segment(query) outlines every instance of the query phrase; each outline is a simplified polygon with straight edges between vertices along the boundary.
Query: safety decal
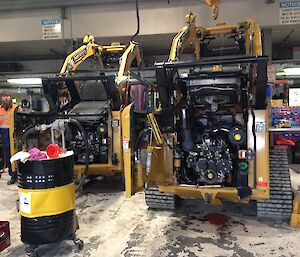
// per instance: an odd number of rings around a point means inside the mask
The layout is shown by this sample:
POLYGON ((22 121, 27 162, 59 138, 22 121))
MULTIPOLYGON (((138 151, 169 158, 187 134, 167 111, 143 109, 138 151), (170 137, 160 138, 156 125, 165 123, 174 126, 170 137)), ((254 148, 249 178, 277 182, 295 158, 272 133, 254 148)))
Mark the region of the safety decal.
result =
POLYGON ((19 203, 20 211, 24 213, 31 214, 31 193, 25 193, 19 192, 19 203))

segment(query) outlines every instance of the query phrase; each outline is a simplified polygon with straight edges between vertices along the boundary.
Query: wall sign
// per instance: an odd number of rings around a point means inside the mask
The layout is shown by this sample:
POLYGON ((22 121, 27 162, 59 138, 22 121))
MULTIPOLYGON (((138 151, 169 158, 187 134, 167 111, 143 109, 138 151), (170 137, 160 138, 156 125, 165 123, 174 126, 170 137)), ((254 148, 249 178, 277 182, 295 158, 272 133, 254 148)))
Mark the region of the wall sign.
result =
POLYGON ((42 37, 44 40, 55 39, 61 39, 61 20, 59 19, 46 19, 42 20, 42 37))
POLYGON ((273 64, 267 66, 267 70, 268 82, 273 83, 275 82, 276 78, 276 66, 273 64))
POLYGON ((279 22, 281 25, 296 24, 300 24, 300 1, 289 1, 287 2, 282 2, 280 3, 279 18, 279 22))
POLYGON ((289 91, 289 106, 300 106, 300 88, 290 88, 289 91))

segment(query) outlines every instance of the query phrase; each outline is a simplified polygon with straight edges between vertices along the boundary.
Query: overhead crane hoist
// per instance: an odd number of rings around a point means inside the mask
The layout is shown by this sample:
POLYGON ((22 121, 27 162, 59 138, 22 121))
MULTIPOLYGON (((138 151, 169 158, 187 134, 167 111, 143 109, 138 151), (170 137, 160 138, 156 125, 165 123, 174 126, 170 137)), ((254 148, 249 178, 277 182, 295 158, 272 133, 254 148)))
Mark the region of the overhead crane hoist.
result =
POLYGON ((219 4, 220 6, 221 0, 204 0, 205 3, 211 7, 211 15, 214 20, 218 18, 218 12, 219 12, 218 8, 219 4))

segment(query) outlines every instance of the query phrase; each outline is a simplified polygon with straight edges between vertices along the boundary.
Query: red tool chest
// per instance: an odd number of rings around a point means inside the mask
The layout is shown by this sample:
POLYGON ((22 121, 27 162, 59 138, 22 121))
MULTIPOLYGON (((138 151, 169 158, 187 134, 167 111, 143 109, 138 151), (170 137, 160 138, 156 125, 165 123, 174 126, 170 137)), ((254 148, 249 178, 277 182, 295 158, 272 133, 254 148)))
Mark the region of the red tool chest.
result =
POLYGON ((0 221, 0 252, 4 250, 5 249, 10 246, 10 235, 9 222, 7 221, 0 221))

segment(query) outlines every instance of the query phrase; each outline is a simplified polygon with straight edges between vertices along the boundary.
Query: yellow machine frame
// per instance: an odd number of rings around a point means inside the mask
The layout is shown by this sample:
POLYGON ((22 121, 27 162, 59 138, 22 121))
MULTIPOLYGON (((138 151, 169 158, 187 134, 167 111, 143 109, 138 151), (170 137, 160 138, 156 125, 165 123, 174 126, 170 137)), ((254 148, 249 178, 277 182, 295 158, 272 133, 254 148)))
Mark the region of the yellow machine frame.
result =
MULTIPOLYGON (((251 196, 242 200, 238 196, 238 192, 236 188, 232 187, 225 187, 205 186, 201 187, 185 186, 180 186, 175 183, 176 179, 173 170, 175 163, 173 163, 173 152, 167 145, 166 141, 169 138, 165 138, 164 143, 160 144, 153 142, 151 146, 154 153, 151 158, 151 170, 149 174, 139 165, 134 165, 132 159, 132 148, 123 149, 125 178, 126 182, 126 196, 129 197, 136 192, 143 188, 143 182, 147 183, 156 182, 159 186, 159 191, 166 193, 174 194, 184 199, 191 198, 205 199, 205 195, 209 194, 212 204, 221 204, 222 200, 247 203, 251 200, 263 200, 269 198, 269 167, 268 163, 269 155, 268 112, 265 110, 254 110, 257 123, 265 124, 265 130, 261 132, 257 132, 256 138, 257 142, 256 165, 257 169, 256 178, 257 184, 254 186, 254 161, 249 161, 249 187, 253 188, 251 196)), ((257 22, 252 19, 248 19, 235 25, 228 26, 226 25, 209 28, 198 27, 195 25, 196 15, 189 13, 185 18, 186 24, 173 39, 169 57, 169 62, 174 62, 179 61, 181 55, 186 47, 192 43, 195 49, 196 59, 200 60, 200 47, 201 41, 205 36, 212 35, 221 35, 230 33, 245 32, 245 42, 246 56, 262 56, 261 30, 257 22)), ((134 145, 132 137, 132 121, 131 117, 133 110, 131 105, 125 108, 122 115, 122 139, 128 141, 129 146, 134 145)), ((247 134, 248 142, 253 142, 253 136, 251 132, 247 134)), ((153 123, 154 114, 150 125, 155 132, 160 131, 153 128, 153 123)), ((248 124, 252 124, 250 119, 248 124)), ((251 114, 248 118, 251 119, 251 114)), ((250 144, 249 147, 254 147, 250 144)))
MULTIPOLYGON (((130 69, 133 61, 136 59, 138 67, 141 63, 141 57, 139 48, 136 42, 131 41, 128 46, 120 44, 119 42, 114 42, 108 46, 102 46, 95 43, 94 35, 86 35, 83 40, 84 45, 83 45, 67 56, 60 71, 60 75, 65 76, 70 76, 75 72, 79 65, 89 58, 92 57, 96 59, 99 64, 101 69, 105 69, 102 57, 103 54, 122 54, 119 60, 119 67, 116 79, 116 85, 120 87, 123 86, 121 82, 130 75, 130 69)), ((108 164, 90 164, 88 172, 89 175, 98 175, 111 176, 118 172, 122 172, 123 170, 121 135, 121 126, 122 128, 121 116, 123 106, 120 110, 111 112, 111 116, 108 121, 109 125, 113 121, 119 124, 117 127, 112 127, 112 129, 108 131, 110 138, 114 137, 113 144, 111 147, 110 146, 108 164), (119 161, 116 165, 112 164, 112 152, 116 153, 119 161)), ((80 179, 83 175, 85 171, 85 165, 75 165, 74 168, 76 178, 80 179)), ((120 94, 122 94, 123 90, 119 88, 120 94)))
MULTIPOLYGON (((102 57, 103 54, 115 54, 117 53, 122 54, 119 60, 119 67, 116 79, 116 86, 120 87, 124 86, 121 82, 130 75, 130 69, 133 61, 136 60, 138 66, 140 66, 141 60, 140 50, 136 42, 131 41, 128 46, 115 42, 108 46, 102 46, 95 43, 95 38, 91 35, 86 35, 83 40, 83 45, 67 56, 60 71, 60 76, 65 77, 72 76, 80 64, 89 58, 93 57, 98 61, 100 68, 105 69, 102 57)), ((122 125, 121 116, 124 106, 121 106, 120 110, 112 111, 108 121, 109 127, 108 134, 109 138, 114 137, 113 144, 109 146, 109 156, 107 164, 90 164, 89 166, 88 175, 98 175, 113 176, 117 172, 119 173, 123 171, 123 161, 121 129, 122 125), (114 165, 111 158, 113 151, 118 157, 118 162, 114 165), (112 122, 119 125, 115 127, 111 126, 112 122)), ((14 114, 10 119, 10 139, 11 153, 14 154, 18 148, 15 144, 14 135, 14 114)), ((76 179, 80 179, 85 172, 85 165, 75 165, 74 170, 76 179)))

